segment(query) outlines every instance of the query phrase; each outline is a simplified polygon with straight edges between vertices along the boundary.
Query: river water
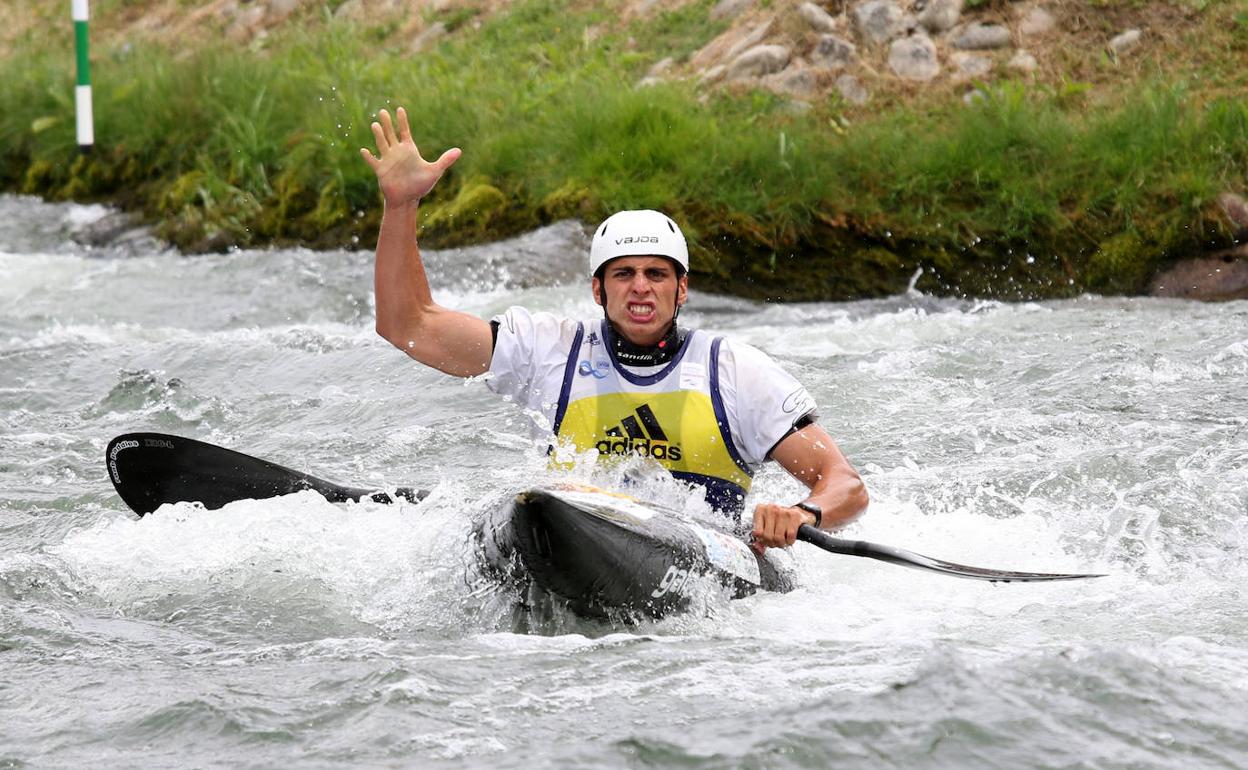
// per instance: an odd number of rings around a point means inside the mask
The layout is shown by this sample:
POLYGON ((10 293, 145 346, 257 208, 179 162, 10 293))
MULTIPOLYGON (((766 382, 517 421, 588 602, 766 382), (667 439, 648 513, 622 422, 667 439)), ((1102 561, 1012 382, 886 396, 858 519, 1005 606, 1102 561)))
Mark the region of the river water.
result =
MULTIPOLYGON (((564 617, 526 630, 505 596, 479 581, 467 537, 474 518, 547 473, 520 414, 476 382, 457 381, 412 363, 372 333, 371 253, 286 250, 184 258, 141 236, 89 248, 78 241, 108 210, 0 197, 0 767, 72 767, 88 761, 143 767, 879 767, 1244 767, 1248 762, 1248 305, 1105 298, 1017 304, 907 296, 859 303, 766 305, 694 292, 684 320, 762 347, 807 383, 821 405, 822 421, 867 480, 873 506, 847 535, 994 569, 1107 572, 1097 581, 995 586, 794 546, 799 589, 732 602, 709 594, 694 615, 618 628, 564 617), (193 436, 352 485, 417 485, 433 491, 421 505, 332 505, 311 493, 208 511, 177 504, 139 520, 112 491, 102 458, 108 439, 134 429, 193 436)), ((596 309, 579 274, 587 243, 581 228, 563 223, 502 244, 427 254, 440 302, 488 317, 514 303, 592 318, 596 309)), ((771 468, 756 481, 756 499, 794 500, 799 486, 771 468)))

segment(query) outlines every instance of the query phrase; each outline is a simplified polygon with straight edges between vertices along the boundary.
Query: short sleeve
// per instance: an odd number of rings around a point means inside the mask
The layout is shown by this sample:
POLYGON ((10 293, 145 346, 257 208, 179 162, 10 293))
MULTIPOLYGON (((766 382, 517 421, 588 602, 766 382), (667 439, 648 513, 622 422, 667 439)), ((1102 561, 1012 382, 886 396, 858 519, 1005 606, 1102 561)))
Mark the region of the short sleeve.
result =
POLYGON ((562 370, 566 364, 578 323, 546 312, 533 313, 521 307, 512 307, 490 320, 498 323, 498 334, 492 357, 486 385, 493 392, 513 399, 519 404, 546 412, 553 380, 556 400, 562 370))
POLYGON ((802 418, 815 416, 817 405, 807 389, 765 353, 752 346, 725 340, 721 345, 719 362, 721 395, 734 441, 744 460, 752 466, 761 465, 778 442, 785 437, 802 418))

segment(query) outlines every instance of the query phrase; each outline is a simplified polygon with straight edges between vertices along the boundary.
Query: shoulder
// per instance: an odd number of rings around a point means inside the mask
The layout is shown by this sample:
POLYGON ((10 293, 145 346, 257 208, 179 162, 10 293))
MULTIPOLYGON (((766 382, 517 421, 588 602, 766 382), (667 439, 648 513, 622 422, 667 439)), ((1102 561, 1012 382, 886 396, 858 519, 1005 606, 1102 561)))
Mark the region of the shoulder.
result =
POLYGON ((749 344, 719 336, 719 366, 722 373, 734 379, 744 379, 748 381, 767 381, 781 374, 786 380, 791 378, 780 364, 765 352, 749 344))
POLYGON ((490 322, 498 324, 499 339, 506 337, 521 343, 544 344, 563 342, 570 344, 581 323, 546 311, 534 312, 519 306, 512 306, 503 313, 492 318, 490 322))
POLYGON ((767 412, 782 420, 799 418, 814 411, 815 401, 809 392, 796 378, 764 351, 746 343, 723 338, 720 344, 719 367, 721 386, 726 385, 740 403, 752 405, 748 411, 767 412))

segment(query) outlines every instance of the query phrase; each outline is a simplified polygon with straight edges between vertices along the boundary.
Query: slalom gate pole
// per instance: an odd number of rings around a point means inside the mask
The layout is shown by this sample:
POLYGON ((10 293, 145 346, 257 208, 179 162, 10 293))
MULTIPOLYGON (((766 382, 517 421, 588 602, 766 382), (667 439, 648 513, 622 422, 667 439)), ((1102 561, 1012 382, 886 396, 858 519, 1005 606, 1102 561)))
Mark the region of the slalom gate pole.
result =
POLYGON ((76 44, 77 77, 75 93, 77 140, 81 152, 88 152, 92 149, 94 142, 93 112, 88 43, 89 0, 71 0, 76 44))

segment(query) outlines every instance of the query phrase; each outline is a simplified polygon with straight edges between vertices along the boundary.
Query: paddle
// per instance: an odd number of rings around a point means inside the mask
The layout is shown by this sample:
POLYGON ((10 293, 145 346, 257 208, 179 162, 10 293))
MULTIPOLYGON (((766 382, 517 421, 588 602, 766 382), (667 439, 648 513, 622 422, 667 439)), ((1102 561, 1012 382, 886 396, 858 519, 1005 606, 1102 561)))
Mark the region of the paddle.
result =
MULTIPOLYGON (((396 496, 412 502, 425 498, 427 491, 401 487, 392 494, 368 489, 347 487, 228 449, 183 437, 157 433, 128 433, 112 439, 105 452, 111 480, 123 501, 141 516, 168 502, 199 502, 211 510, 237 500, 264 499, 309 489, 334 502, 365 499, 391 504, 396 496)), ((1091 574, 1052 574, 994 570, 960 565, 931 558, 897 548, 860 541, 841 540, 805 524, 799 529, 798 539, 833 553, 865 557, 953 576, 997 582, 1071 580, 1103 576, 1091 574)))
POLYGON ((1102 574, 1060 574, 1008 571, 967 566, 932 558, 898 548, 864 541, 854 541, 836 538, 809 525, 801 525, 796 538, 832 553, 865 557, 903 566, 926 570, 957 577, 995 582, 1025 582, 1058 581, 1102 577, 1102 574))
MULTIPOLYGON (((115 437, 105 449, 110 478, 123 501, 139 515, 150 513, 164 503, 196 501, 213 510, 236 500, 269 498, 304 490, 314 490, 332 503, 367 498, 384 503, 395 502, 390 494, 372 489, 350 488, 234 451, 188 438, 158 433, 132 433, 115 437)), ((393 494, 412 502, 426 497, 427 491, 399 487, 393 494)))

